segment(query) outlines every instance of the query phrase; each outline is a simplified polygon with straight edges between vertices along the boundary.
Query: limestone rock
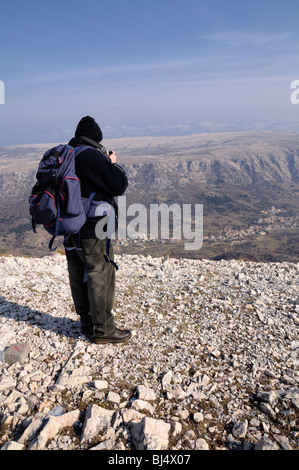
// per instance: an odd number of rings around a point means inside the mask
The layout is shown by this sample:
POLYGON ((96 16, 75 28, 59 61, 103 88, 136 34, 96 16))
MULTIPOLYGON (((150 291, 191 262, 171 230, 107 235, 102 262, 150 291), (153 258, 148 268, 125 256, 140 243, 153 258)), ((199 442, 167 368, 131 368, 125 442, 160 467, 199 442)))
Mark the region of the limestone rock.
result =
POLYGON ((262 263, 239 260, 223 260, 219 261, 152 257, 147 255, 115 255, 118 264, 115 315, 119 327, 132 329, 135 333, 126 345, 95 345, 81 334, 79 321, 72 304, 65 256, 55 254, 41 258, 0 257, 0 280, 16 278, 14 283, 1 283, 0 319, 0 448, 12 447, 14 442, 26 450, 40 448, 50 450, 129 449, 220 449, 235 450, 250 449, 299 450, 299 438, 297 430, 299 414, 298 341, 299 310, 298 305, 298 263, 262 263), (25 362, 3 363, 3 350, 15 344, 29 344, 30 350, 25 362))
POLYGON ((136 450, 163 450, 167 449, 169 440, 170 424, 163 421, 147 417, 145 417, 138 423, 131 424, 130 428, 132 435, 132 439, 133 445, 136 450))
POLYGON ((114 411, 103 408, 97 405, 90 405, 87 410, 85 414, 85 418, 83 427, 81 435, 81 443, 89 442, 98 437, 100 434, 105 432, 111 425, 112 416, 114 415, 114 411))
POLYGON ((47 419, 45 424, 35 440, 31 443, 28 449, 31 450, 41 450, 45 449, 46 443, 53 437, 62 429, 68 427, 74 426, 78 421, 80 413, 80 410, 75 410, 66 413, 60 416, 51 416, 47 419))
POLYGON ((0 450, 10 450, 15 451, 20 450, 24 450, 24 445, 16 442, 14 441, 8 441, 2 446, 0 450))

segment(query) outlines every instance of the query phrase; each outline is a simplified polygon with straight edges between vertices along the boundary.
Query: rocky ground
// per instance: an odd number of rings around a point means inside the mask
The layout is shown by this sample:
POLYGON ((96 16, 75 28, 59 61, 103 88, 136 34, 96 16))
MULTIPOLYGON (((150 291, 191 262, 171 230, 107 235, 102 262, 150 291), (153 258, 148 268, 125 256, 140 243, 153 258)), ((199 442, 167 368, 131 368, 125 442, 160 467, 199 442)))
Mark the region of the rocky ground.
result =
POLYGON ((1 363, 0 390, 0 445, 2 450, 15 449, 77 450, 96 449, 123 450, 167 449, 246 450, 299 450, 299 391, 298 387, 299 337, 298 263, 257 263, 241 261, 201 261, 125 255, 117 257, 118 265, 115 310, 118 326, 133 329, 133 337, 128 344, 99 346, 89 342, 80 332, 79 324, 71 299, 64 256, 58 254, 40 259, 1 257, 0 340, 2 351, 12 344, 26 343, 31 349, 24 362, 1 363))

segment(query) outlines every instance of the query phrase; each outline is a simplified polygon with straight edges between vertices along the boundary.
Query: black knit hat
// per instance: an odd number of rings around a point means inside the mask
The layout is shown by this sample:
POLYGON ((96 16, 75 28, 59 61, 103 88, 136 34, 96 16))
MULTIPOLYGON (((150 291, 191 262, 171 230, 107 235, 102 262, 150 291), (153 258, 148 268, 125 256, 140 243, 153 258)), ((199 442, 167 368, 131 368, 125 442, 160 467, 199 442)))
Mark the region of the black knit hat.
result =
POLYGON ((92 117, 88 116, 84 116, 80 121, 77 126, 75 133, 76 138, 77 137, 86 137, 96 142, 101 142, 103 138, 102 132, 99 126, 92 117))

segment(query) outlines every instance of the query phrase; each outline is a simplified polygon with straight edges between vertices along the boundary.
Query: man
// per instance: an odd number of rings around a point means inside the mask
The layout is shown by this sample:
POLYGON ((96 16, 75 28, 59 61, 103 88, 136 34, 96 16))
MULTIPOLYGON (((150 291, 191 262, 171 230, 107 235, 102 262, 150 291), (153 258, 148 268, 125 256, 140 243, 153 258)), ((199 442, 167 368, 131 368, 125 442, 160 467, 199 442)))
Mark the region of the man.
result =
MULTIPOLYGON (((95 227, 100 217, 96 217, 88 220, 80 231, 80 245, 84 252, 78 249, 78 236, 72 235, 69 239, 67 247, 72 249, 66 251, 71 291, 76 311, 81 319, 81 332, 87 336, 92 336, 95 344, 116 343, 127 342, 131 335, 130 330, 121 330, 116 327, 112 310, 114 301, 115 281, 115 266, 105 258, 106 250, 106 239, 97 239, 95 231, 95 227), (87 267, 88 281, 84 283, 84 271, 87 267)), ((114 198, 121 195, 126 191, 128 184, 126 173, 117 163, 117 157, 114 152, 107 152, 100 143, 103 137, 101 129, 92 117, 86 116, 81 119, 76 128, 75 137, 70 140, 69 144, 74 148, 87 145, 89 146, 76 156, 75 165, 76 174, 80 180, 82 197, 88 198, 95 191, 94 201, 105 201, 112 205, 117 213, 117 206, 114 198)), ((113 247, 111 242, 110 251, 110 258, 113 262, 113 247)))

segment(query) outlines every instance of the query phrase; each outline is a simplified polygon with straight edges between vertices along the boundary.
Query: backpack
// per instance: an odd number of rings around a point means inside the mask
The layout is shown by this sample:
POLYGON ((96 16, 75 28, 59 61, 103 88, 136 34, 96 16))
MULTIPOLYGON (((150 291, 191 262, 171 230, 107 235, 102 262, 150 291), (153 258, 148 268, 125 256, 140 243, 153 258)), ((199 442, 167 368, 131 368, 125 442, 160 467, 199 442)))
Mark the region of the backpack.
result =
MULTIPOLYGON (((81 197, 81 183, 75 172, 75 157, 89 146, 82 146, 74 148, 69 145, 60 145, 46 151, 39 165, 36 175, 37 183, 33 186, 31 194, 29 198, 29 206, 33 230, 36 234, 36 225, 42 224, 47 231, 52 235, 49 245, 49 250, 54 251, 57 247, 52 249, 54 241, 57 236, 64 236, 64 245, 66 249, 73 249, 67 247, 67 241, 70 235, 78 234, 78 241, 80 236, 80 230, 86 221, 88 217, 93 217, 95 212, 100 213, 98 206, 104 203, 101 201, 92 201, 95 195, 94 191, 88 199, 81 197)), ((109 255, 110 241, 107 236, 107 241, 106 260, 112 263, 116 269, 118 269, 116 264, 110 259, 109 255)), ((108 215, 103 210, 101 215, 108 215)), ((78 249, 83 251, 78 242, 78 249)))

